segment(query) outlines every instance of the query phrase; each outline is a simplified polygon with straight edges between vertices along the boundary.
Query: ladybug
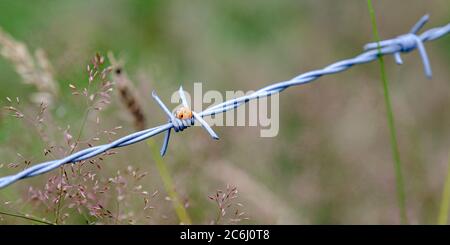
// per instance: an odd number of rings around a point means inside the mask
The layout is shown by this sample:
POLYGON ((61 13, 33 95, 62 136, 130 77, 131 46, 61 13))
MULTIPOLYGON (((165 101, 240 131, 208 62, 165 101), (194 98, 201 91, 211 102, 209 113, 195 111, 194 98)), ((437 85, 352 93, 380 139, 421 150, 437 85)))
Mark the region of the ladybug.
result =
POLYGON ((182 107, 178 109, 175 114, 176 118, 183 120, 192 118, 193 116, 192 111, 188 108, 186 107, 182 107))

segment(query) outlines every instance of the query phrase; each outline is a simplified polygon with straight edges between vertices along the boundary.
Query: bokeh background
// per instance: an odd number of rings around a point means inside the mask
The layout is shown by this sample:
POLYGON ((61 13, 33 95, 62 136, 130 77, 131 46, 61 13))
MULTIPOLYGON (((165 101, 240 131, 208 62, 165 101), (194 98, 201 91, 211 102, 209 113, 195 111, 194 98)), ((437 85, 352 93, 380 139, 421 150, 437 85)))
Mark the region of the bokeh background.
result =
MULTIPOLYGON (((191 93, 195 82, 203 82, 203 90, 254 90, 276 81, 286 80, 296 75, 360 53, 364 44, 373 40, 372 29, 366 1, 352 0, 339 1, 291 0, 203 1, 97 0, 93 1, 17 0, 0 0, 0 25, 4 33, 25 44, 31 53, 37 50, 44 50, 52 67, 52 75, 59 87, 47 110, 49 114, 42 130, 49 136, 48 141, 43 140, 30 123, 10 116, 4 110, 0 117, 0 176, 19 172, 29 161, 33 164, 53 158, 43 153, 50 145, 64 145, 68 124, 73 135, 83 126, 82 139, 88 139, 97 133, 122 125, 113 139, 134 131, 132 118, 113 90, 110 104, 102 111, 88 116, 84 127, 83 116, 86 106, 80 97, 71 95, 70 84, 80 89, 89 85, 86 67, 96 52, 106 55, 109 50, 122 61, 127 74, 134 86, 149 127, 166 121, 165 116, 149 95, 154 88, 166 102, 180 84, 191 93)), ((217 218, 218 206, 208 197, 230 185, 238 188, 238 196, 232 209, 218 223, 228 223, 236 206, 244 218, 238 223, 261 224, 398 224, 400 220, 396 197, 395 178, 378 63, 374 62, 353 68, 340 74, 324 77, 311 84, 288 89, 280 95, 280 131, 276 138, 260 138, 258 127, 215 127, 221 141, 213 141, 198 127, 173 136, 168 153, 164 159, 178 194, 194 224, 210 224, 217 218)), ((433 80, 426 80, 418 53, 414 52, 403 56, 405 64, 398 67, 391 56, 385 59, 395 116, 406 191, 407 214, 411 224, 436 224, 449 160, 450 144, 450 37, 445 37, 426 44, 433 70, 433 80)), ((67 197, 59 208, 65 224, 103 223, 176 224, 180 222, 163 186, 148 145, 144 142, 118 150, 116 155, 107 157, 100 163, 101 167, 88 170, 102 183, 133 168, 148 173, 136 186, 129 181, 125 190, 114 187, 102 194, 101 203, 116 217, 94 217, 82 203, 77 211, 67 197), (141 190, 151 193, 151 207, 146 210, 141 190)), ((450 22, 450 4, 448 0, 428 0, 393 1, 383 0, 374 2, 381 38, 388 38, 405 33, 426 12, 432 16, 425 29, 450 22)), ((21 181, 0 191, 0 211, 54 221, 56 205, 54 199, 55 191, 36 197, 48 190, 49 179, 59 176, 59 169, 50 173, 21 181)), ((18 96, 21 104, 15 106, 31 116, 40 111, 36 101, 37 87, 24 82, 12 61, 0 56, 0 97, 2 106, 9 106, 8 96, 14 102, 18 96)), ((1 224, 26 224, 35 222, 0 214, 1 224)), ((79 178, 71 180, 73 185, 81 184, 92 187, 93 183, 79 178)), ((162 135, 153 139, 158 148, 162 141, 162 135)), ((62 157, 65 151, 55 151, 54 157, 62 157)), ((107 142, 107 136, 92 144, 107 142)), ((88 147, 80 143, 76 149, 88 147)))

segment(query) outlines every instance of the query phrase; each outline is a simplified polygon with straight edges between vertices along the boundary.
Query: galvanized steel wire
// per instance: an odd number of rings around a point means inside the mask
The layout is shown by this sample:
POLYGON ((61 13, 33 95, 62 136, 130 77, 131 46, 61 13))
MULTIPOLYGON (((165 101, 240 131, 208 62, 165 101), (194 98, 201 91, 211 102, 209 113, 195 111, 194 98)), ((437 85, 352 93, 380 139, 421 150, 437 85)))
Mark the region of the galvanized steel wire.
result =
MULTIPOLYGON (((43 174, 68 163, 73 163, 89 159, 113 149, 130 145, 152 137, 166 131, 166 134, 161 152, 163 156, 166 152, 170 136, 171 128, 177 132, 181 131, 194 124, 196 121, 200 123, 214 139, 218 139, 217 135, 207 123, 202 119, 203 117, 222 113, 236 108, 241 105, 246 103, 251 100, 269 96, 282 91, 289 87, 305 84, 315 80, 322 76, 341 72, 355 65, 367 63, 375 60, 381 55, 394 55, 397 63, 402 64, 400 53, 405 53, 413 50, 418 49, 423 63, 425 75, 430 78, 432 74, 430 62, 423 43, 437 39, 447 35, 450 31, 450 23, 444 26, 433 28, 426 31, 418 35, 417 32, 422 28, 429 18, 427 14, 419 20, 409 33, 387 40, 376 43, 369 43, 364 48, 365 52, 353 58, 342 60, 332 64, 322 69, 311 71, 297 76, 289 80, 272 84, 258 90, 251 94, 227 101, 208 108, 201 112, 193 112, 193 117, 188 119, 182 120, 174 117, 155 92, 152 94, 154 98, 168 116, 168 122, 159 126, 133 133, 116 140, 110 143, 85 149, 58 160, 49 161, 32 166, 16 174, 0 178, 0 188, 3 188, 19 180, 43 174)), ((189 107, 181 87, 179 93, 184 106, 189 107)))

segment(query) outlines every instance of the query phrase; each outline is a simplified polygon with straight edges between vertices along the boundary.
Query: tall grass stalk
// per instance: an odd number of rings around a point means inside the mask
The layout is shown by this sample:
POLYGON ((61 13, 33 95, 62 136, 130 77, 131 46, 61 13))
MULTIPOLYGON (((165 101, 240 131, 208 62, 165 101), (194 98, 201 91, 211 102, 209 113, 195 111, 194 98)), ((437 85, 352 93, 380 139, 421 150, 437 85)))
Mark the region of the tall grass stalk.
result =
MULTIPOLYGON (((398 205, 400 213, 400 219, 402 224, 407 224, 408 222, 406 211, 406 196, 405 191, 399 151, 397 139, 397 135, 395 125, 394 115, 391 103, 387 76, 385 70, 384 61, 382 55, 379 55, 380 71, 382 83, 383 85, 384 99, 386 107, 386 114, 390 131, 390 139, 391 145, 392 155, 394 162, 394 166, 395 170, 398 205)), ((378 50, 381 54, 381 49, 379 43, 380 39, 376 22, 375 12, 371 0, 367 0, 367 3, 371 19, 373 32, 374 37, 376 42, 378 42, 378 50)))
POLYGON ((30 221, 39 223, 49 225, 53 225, 55 224, 46 221, 40 220, 40 219, 27 216, 20 214, 16 214, 4 212, 0 211, 0 215, 4 215, 17 218, 25 219, 30 221))
MULTIPOLYGON (((88 117, 90 111, 90 107, 88 106, 84 113, 82 124, 79 130, 74 146, 71 150, 69 154, 73 153, 77 145, 80 140, 83 133, 84 128, 85 128, 88 117)), ((58 196, 58 203, 55 212, 55 224, 59 224, 60 218, 60 213, 63 201, 64 201, 63 196, 64 193, 61 185, 58 196)), ((60 178, 61 184, 65 174, 64 165, 60 167, 60 178)))
POLYGON ((176 213, 181 223, 186 224, 192 224, 191 220, 184 206, 181 202, 176 191, 171 177, 165 163, 160 155, 158 148, 155 144, 153 140, 149 139, 151 140, 146 140, 153 158, 156 164, 157 169, 162 179, 164 187, 170 198, 173 204, 176 213))
POLYGON ((449 156, 447 174, 446 178, 442 195, 441 204, 438 219, 438 224, 443 225, 447 224, 448 220, 449 211, 450 199, 450 153, 449 156))

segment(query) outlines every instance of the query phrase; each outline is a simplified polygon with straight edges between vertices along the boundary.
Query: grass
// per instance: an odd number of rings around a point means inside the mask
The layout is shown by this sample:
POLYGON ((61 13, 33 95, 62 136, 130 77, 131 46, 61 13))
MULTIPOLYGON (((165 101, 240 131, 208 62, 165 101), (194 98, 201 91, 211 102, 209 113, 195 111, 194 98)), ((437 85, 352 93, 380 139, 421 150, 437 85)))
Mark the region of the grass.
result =
POLYGON ((170 198, 173 204, 176 213, 181 223, 186 224, 192 224, 191 219, 186 210, 184 206, 181 202, 176 191, 171 177, 165 163, 160 155, 159 151, 157 147, 152 139, 146 141, 150 149, 151 155, 155 162, 158 172, 162 179, 164 187, 170 198))
POLYGON ((17 218, 25 219, 30 221, 42 224, 50 225, 54 225, 55 224, 45 221, 35 218, 27 216, 20 214, 9 213, 0 211, 0 214, 3 215, 9 216, 17 218))
MULTIPOLYGON (((396 187, 398 203, 398 207, 400 212, 400 219, 402 224, 407 224, 408 222, 406 211, 406 195, 404 186, 404 182, 401 163, 396 131, 395 124, 394 113, 392 107, 390 94, 388 81, 385 69, 383 57, 379 54, 380 73, 383 86, 383 90, 384 98, 386 109, 386 115, 390 132, 390 141, 391 145, 392 157, 394 161, 395 174, 396 180, 396 187)), ((367 0, 367 3, 371 19, 373 32, 374 37, 377 42, 380 42, 380 39, 376 22, 375 12, 371 0, 367 0)), ((378 50, 381 54, 381 49, 378 44, 378 50)))
POLYGON ((443 225, 447 224, 448 220, 449 207, 450 203, 450 157, 449 155, 447 174, 446 178, 442 195, 441 204, 439 213, 438 218, 438 223, 439 225, 443 225))

